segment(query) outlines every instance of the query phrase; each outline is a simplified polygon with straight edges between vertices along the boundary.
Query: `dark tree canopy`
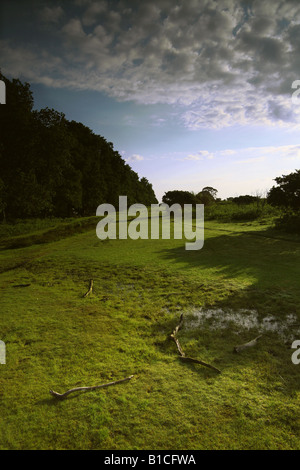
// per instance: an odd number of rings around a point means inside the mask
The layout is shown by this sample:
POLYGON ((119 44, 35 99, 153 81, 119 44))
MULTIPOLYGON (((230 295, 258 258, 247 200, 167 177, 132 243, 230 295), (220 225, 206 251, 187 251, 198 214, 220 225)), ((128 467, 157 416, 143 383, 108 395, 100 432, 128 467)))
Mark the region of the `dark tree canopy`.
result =
POLYGON ((196 196, 192 193, 188 191, 174 190, 173 191, 169 191, 165 193, 162 199, 162 201, 170 206, 174 204, 179 204, 182 206, 185 204, 196 204, 197 202, 196 196))
POLYGON ((114 149, 112 143, 106 141, 104 137, 94 134, 91 129, 81 123, 67 120, 64 114, 48 108, 37 111, 33 110, 33 99, 29 84, 16 79, 9 80, 0 73, 0 79, 6 83, 7 104, 0 107, 1 140, 0 145, 0 213, 12 218, 56 216, 65 217, 76 215, 94 215, 98 206, 103 203, 110 203, 117 206, 119 195, 128 195, 128 204, 139 203, 149 205, 157 202, 152 186, 146 178, 140 178, 114 149))
POLYGON ((232 202, 233 202, 239 205, 246 205, 251 204, 257 202, 257 198, 258 199, 256 196, 248 195, 242 195, 240 196, 231 198, 232 202))
POLYGON ((300 170, 296 170, 295 172, 275 178, 277 185, 272 187, 269 192, 267 198, 268 203, 275 206, 280 206, 291 209, 296 210, 300 210, 300 170))
POLYGON ((210 186, 207 186, 202 189, 202 193, 209 193, 215 200, 218 192, 218 190, 210 186))
POLYGON ((166 192, 162 199, 165 204, 171 205, 177 203, 181 205, 188 204, 196 205, 197 204, 201 204, 208 205, 214 203, 216 199, 217 190, 209 186, 203 188, 197 195, 192 192, 179 190, 175 190, 166 192))
POLYGON ((216 200, 216 196, 218 191, 212 187, 208 186, 206 187, 205 187, 196 195, 198 203, 201 203, 205 205, 209 205, 213 204, 216 200))

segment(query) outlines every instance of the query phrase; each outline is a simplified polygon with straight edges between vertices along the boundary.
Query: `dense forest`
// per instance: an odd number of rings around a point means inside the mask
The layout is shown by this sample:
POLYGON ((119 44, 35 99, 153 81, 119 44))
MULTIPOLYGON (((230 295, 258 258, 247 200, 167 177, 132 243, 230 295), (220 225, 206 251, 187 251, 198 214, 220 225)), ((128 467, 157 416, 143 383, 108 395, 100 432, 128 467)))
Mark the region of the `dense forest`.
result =
POLYGON ((119 195, 127 195, 129 205, 137 202, 147 205, 157 202, 152 186, 146 178, 140 178, 113 147, 112 143, 106 141, 104 137, 94 134, 91 129, 81 123, 67 120, 64 114, 53 109, 46 108, 38 111, 33 109, 34 105, 33 95, 29 83, 23 83, 18 79, 9 80, 0 73, 0 79, 6 83, 6 104, 0 107, 0 124, 1 128, 0 149, 0 218, 5 219, 57 216, 62 217, 94 215, 99 204, 105 203, 118 204, 119 195))

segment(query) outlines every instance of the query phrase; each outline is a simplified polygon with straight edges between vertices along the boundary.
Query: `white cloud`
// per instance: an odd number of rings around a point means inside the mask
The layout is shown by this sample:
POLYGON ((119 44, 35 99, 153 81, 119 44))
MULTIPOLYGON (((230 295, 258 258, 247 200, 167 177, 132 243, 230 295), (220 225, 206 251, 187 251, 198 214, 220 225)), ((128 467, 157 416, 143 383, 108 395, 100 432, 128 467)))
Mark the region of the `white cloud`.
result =
POLYGON ((186 156, 181 158, 178 156, 174 155, 175 160, 180 161, 199 161, 216 159, 219 161, 227 161, 233 164, 256 164, 262 162, 271 163, 275 160, 279 160, 283 161, 288 160, 300 160, 300 145, 281 145, 283 146, 276 146, 247 147, 234 149, 227 149, 217 150, 213 152, 206 150, 190 153, 186 156))
POLYGON ((214 154, 206 150, 202 150, 200 151, 196 152, 198 153, 189 154, 183 159, 186 160, 190 160, 194 161, 206 159, 212 159, 214 158, 214 154))
POLYGON ((189 154, 188 156, 183 159, 186 160, 191 160, 193 161, 202 160, 202 157, 200 155, 196 154, 189 154))
POLYGON ((236 150, 230 149, 227 149, 219 151, 219 154, 222 156, 229 156, 234 155, 236 154, 236 150))
POLYGON ((144 159, 144 157, 138 154, 134 154, 132 155, 125 160, 129 162, 134 162, 143 161, 144 159))

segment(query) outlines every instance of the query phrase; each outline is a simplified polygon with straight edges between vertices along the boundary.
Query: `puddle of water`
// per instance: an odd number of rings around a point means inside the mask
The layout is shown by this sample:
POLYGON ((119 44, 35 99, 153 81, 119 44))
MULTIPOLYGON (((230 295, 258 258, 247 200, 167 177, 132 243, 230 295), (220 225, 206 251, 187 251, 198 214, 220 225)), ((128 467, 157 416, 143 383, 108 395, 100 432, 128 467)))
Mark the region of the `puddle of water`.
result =
POLYGON ((130 284, 116 283, 116 287, 121 290, 133 290, 135 289, 135 285, 132 283, 130 284))
POLYGON ((265 317, 260 319, 256 310, 244 309, 235 310, 218 308, 214 309, 209 309, 201 308, 199 309, 193 308, 183 313, 186 313, 184 327, 187 329, 192 329, 197 328, 205 323, 213 330, 230 328, 234 325, 242 330, 250 330, 255 329, 261 334, 269 332, 277 333, 280 336, 285 340, 288 340, 300 335, 300 330, 299 321, 296 315, 290 314, 283 319, 278 319, 271 315, 265 317))

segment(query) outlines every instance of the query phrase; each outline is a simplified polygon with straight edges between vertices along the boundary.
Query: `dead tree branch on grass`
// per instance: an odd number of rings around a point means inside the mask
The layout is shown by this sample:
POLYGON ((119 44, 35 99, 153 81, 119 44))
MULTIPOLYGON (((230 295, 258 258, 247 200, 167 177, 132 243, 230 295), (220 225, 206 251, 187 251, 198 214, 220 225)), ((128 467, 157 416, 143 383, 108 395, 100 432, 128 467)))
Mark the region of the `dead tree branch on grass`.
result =
POLYGON ((51 395, 55 396, 54 397, 62 399, 69 395, 70 393, 78 391, 82 391, 93 390, 102 388, 114 385, 131 379, 135 376, 133 375, 129 376, 129 377, 112 382, 100 385, 95 386, 81 387, 74 388, 69 390, 62 394, 59 393, 52 390, 49 391, 51 395))
POLYGON ((170 336, 175 342, 180 355, 180 356, 184 357, 185 355, 176 336, 178 332, 182 326, 183 322, 183 314, 181 314, 179 323, 173 331, 171 335, 170 336))
POLYGON ((90 280, 90 284, 89 289, 83 297, 85 298, 86 297, 92 292, 93 288, 93 280, 90 280))
POLYGON ((259 335, 259 336, 248 342, 241 345, 237 346, 234 347, 234 352, 238 353, 243 350, 247 348, 252 347, 256 344, 259 338, 261 338, 262 335, 259 335))
POLYGON ((174 341, 177 347, 178 351, 180 355, 180 359, 187 362, 197 363, 214 370, 218 372, 218 374, 222 372, 217 368, 212 365, 200 360, 185 356, 185 354, 181 347, 181 346, 177 337, 176 336, 178 332, 181 328, 183 323, 183 314, 181 314, 179 323, 173 331, 171 335, 170 336, 174 341))
POLYGON ((185 356, 181 356, 180 359, 186 361, 186 362, 190 362, 199 364, 216 371, 216 372, 221 373, 221 370, 220 370, 214 366, 201 360, 200 360, 185 356))

